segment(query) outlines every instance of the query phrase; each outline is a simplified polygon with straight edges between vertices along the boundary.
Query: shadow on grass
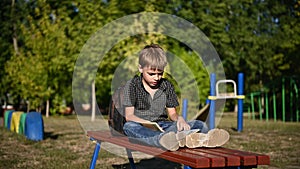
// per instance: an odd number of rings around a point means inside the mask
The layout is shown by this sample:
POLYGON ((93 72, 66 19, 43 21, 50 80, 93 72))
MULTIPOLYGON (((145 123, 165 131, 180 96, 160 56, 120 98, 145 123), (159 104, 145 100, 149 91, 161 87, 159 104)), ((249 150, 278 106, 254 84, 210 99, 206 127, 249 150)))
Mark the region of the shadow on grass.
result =
POLYGON ((58 137, 62 134, 55 134, 52 132, 44 132, 44 139, 53 139, 54 140, 58 139, 58 137))
POLYGON ((49 139, 56 140, 60 137, 67 136, 73 136, 71 135, 76 136, 84 134, 81 132, 69 132, 58 134, 53 133, 55 132, 44 132, 44 139, 49 139))
MULTIPOLYGON (((140 162, 135 163, 136 168, 150 169, 157 168, 161 168, 163 167, 165 169, 181 169, 182 167, 182 165, 177 163, 171 162, 170 161, 158 158, 153 158, 149 159, 145 159, 138 161, 140 162)), ((131 169, 130 164, 128 163, 125 164, 113 165, 111 166, 115 169, 131 169)))

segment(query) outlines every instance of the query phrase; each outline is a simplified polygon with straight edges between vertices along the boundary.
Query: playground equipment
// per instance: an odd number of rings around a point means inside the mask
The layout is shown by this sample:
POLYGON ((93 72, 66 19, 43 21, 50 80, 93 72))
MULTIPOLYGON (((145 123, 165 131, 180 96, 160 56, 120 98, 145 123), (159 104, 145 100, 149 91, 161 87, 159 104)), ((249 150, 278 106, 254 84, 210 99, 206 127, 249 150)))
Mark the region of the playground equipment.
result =
POLYGON ((209 108, 210 104, 208 103, 206 103, 206 105, 198 111, 198 113, 192 117, 192 120, 197 120, 206 121, 206 120, 208 116, 210 107, 209 108))
POLYGON ((13 112, 12 115, 10 130, 14 132, 19 133, 19 130, 20 118, 23 113, 24 112, 17 111, 15 112, 13 112))
POLYGON ((7 110, 6 112, 5 110, 4 117, 4 124, 5 128, 10 129, 11 124, 12 114, 14 111, 15 110, 7 110))
POLYGON ((18 133, 21 134, 25 134, 25 125, 26 115, 28 114, 24 113, 22 114, 21 114, 19 126, 19 130, 18 133))
POLYGON ((43 140, 44 134, 44 128, 42 116, 40 113, 36 112, 29 112, 26 117, 25 124, 25 135, 28 139, 36 141, 43 140))
POLYGON ((299 80, 297 84, 297 78, 293 77, 284 77, 279 80, 272 82, 271 85, 265 86, 261 91, 255 92, 250 93, 250 103, 252 115, 252 119, 255 120, 255 109, 258 110, 260 120, 263 120, 264 117, 267 122, 271 117, 276 122, 280 118, 283 122, 288 121, 286 120, 299 122, 300 118, 299 101, 299 80))
POLYGON ((10 131, 25 135, 27 139, 38 141, 43 140, 44 134, 44 128, 43 119, 41 114, 37 112, 32 112, 26 113, 13 110, 6 110, 4 114, 4 126, 10 131))
MULTIPOLYGON (((210 96, 207 98, 210 100, 208 104, 201 109, 193 118, 194 119, 201 119, 202 121, 206 121, 202 118, 206 117, 208 112, 208 124, 210 129, 216 128, 215 127, 215 120, 216 104, 216 100, 219 99, 237 99, 238 101, 238 106, 237 127, 237 131, 240 132, 243 130, 243 101, 245 97, 243 94, 244 92, 244 74, 239 72, 238 77, 238 87, 237 89, 235 81, 231 80, 220 80, 216 82, 216 75, 211 73, 210 78, 210 96), (226 84, 229 83, 233 85, 233 93, 224 93, 220 92, 219 87, 220 84, 226 84)), ((183 105, 182 114, 185 119, 187 118, 187 103, 188 103, 187 99, 183 99, 183 105)))
POLYGON ((238 101, 238 106, 237 125, 237 131, 240 132, 243 130, 243 99, 245 98, 244 93, 244 74, 239 72, 238 77, 238 87, 237 89, 235 81, 231 80, 220 80, 216 82, 216 75, 211 73, 210 78, 210 95, 208 98, 210 101, 209 121, 209 128, 211 129, 215 128, 215 116, 216 108, 215 104, 217 99, 237 99, 238 101), (233 86, 233 93, 220 93, 219 89, 219 85, 223 83, 226 83, 224 84, 231 83, 233 86))

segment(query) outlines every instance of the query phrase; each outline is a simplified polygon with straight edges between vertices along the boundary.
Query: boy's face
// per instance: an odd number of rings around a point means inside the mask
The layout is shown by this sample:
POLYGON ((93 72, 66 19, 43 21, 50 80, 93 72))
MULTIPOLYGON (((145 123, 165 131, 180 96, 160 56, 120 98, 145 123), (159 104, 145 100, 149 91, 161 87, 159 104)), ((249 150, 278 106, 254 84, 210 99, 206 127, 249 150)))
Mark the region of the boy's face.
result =
POLYGON ((139 70, 141 74, 142 72, 143 80, 144 84, 148 85, 149 87, 154 88, 158 87, 159 83, 159 81, 160 81, 162 77, 164 72, 163 70, 153 69, 146 67, 143 68, 139 67, 139 70))

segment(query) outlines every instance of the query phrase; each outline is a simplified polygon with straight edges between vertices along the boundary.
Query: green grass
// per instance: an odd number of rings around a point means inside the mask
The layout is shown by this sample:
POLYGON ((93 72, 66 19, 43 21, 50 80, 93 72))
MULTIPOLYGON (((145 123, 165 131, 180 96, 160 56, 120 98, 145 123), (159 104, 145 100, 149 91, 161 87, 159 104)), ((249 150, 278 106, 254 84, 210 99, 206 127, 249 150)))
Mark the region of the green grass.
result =
MULTIPOLYGON (((95 144, 86 137, 77 120, 76 116, 68 117, 56 117, 44 118, 45 136, 45 140, 37 142, 28 140, 24 136, 7 130, 6 128, 0 127, 0 140, 1 138, 0 147, 0 168, 6 169, 11 168, 32 168, 36 169, 41 168, 41 169, 64 168, 76 169, 89 168, 90 162, 95 144)), ((112 163, 106 163, 107 159, 115 156, 107 152, 101 150, 100 154, 102 166, 104 168, 109 168, 112 163)))
MULTIPOLYGON (((37 169, 68 168, 76 169, 89 168, 89 166, 95 144, 89 140, 86 136, 79 123, 76 116, 58 116, 46 118, 44 116, 45 138, 43 141, 36 142, 28 140, 22 135, 10 131, 0 126, 0 168, 6 169, 21 168, 37 169)), ((271 166, 261 166, 258 168, 294 168, 300 165, 300 123, 267 122, 256 120, 250 120, 245 116, 244 121, 243 132, 235 132, 237 121, 233 115, 224 115, 217 128, 223 128, 229 131, 231 135, 230 141, 225 146, 225 147, 266 154, 270 155, 271 159, 271 166)), ((97 163, 97 168, 105 169, 120 168, 129 168, 127 159, 122 158, 105 151, 101 150, 97 163)), ((167 162, 157 159, 138 161, 138 168, 153 168, 154 162, 158 163, 156 168, 174 168, 174 165, 170 165, 167 162)))
POLYGON ((228 129, 231 134, 230 142, 226 146, 226 147, 244 150, 266 154, 270 155, 271 159, 271 165, 268 167, 260 167, 263 168, 296 168, 300 167, 300 133, 299 131, 300 127, 300 123, 290 123, 276 122, 268 121, 270 122, 255 120, 249 120, 248 118, 244 118, 244 124, 243 131, 239 133, 235 131, 229 129, 236 128, 236 118, 230 116, 226 117, 225 115, 220 124, 220 127, 228 129))

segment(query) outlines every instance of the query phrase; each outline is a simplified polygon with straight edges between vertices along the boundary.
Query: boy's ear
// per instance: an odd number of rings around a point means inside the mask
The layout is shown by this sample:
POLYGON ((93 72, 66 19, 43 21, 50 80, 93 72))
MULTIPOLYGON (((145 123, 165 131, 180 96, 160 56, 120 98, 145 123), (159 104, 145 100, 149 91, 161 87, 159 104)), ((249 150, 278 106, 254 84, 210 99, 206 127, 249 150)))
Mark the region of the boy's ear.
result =
POLYGON ((139 65, 138 68, 140 73, 144 72, 143 71, 143 69, 141 65, 139 65))

